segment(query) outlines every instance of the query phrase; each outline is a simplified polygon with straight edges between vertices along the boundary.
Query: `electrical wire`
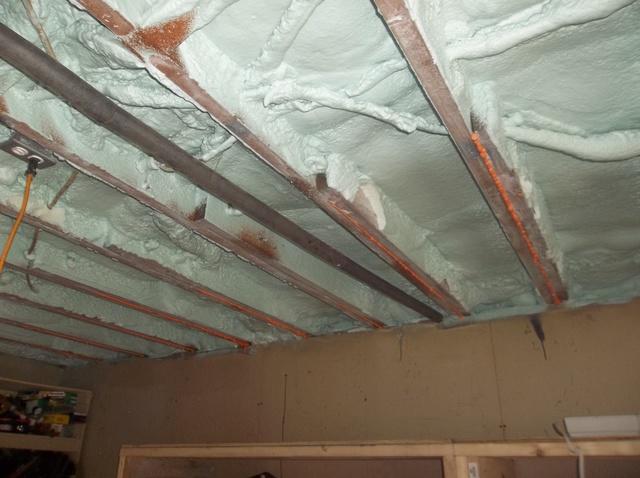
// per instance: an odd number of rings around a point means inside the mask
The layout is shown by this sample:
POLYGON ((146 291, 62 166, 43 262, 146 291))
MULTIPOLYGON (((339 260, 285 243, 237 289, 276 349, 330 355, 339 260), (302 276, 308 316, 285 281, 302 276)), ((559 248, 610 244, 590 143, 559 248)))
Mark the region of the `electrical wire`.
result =
POLYGON ((32 241, 27 253, 28 262, 27 267, 27 272, 25 272, 25 276, 28 286, 33 293, 38 293, 38 289, 34 285, 28 270, 32 268, 34 261, 34 254, 38 241, 40 232, 40 228, 36 227, 33 234, 32 241))
POLYGON ((80 171, 74 170, 69 176, 68 178, 60 189, 56 194, 49 204, 47 204, 47 209, 52 210, 61 198, 68 190, 76 180, 80 171))
POLYGON ((36 173, 34 167, 31 162, 26 174, 26 179, 22 202, 20 210, 6 240, 0 259, 0 275, 4 270, 5 264, 19 228, 25 216, 30 195, 31 186, 36 173))
POLYGON ((31 0, 22 0, 22 3, 27 13, 27 15, 32 25, 36 31, 44 47, 46 52, 52 57, 56 58, 52 45, 42 25, 41 21, 38 17, 35 11, 31 0))
POLYGON ((556 423, 552 424, 553 429, 560 435, 564 438, 568 449, 571 453, 577 456, 578 460, 578 478, 586 478, 585 469, 585 462, 584 455, 581 449, 570 440, 569 434, 566 428, 566 425, 563 420, 562 427, 556 423))
MULTIPOLYGON (((29 270, 33 267, 34 261, 34 255, 38 241, 40 232, 40 227, 35 227, 31 244, 27 253, 28 257, 27 271, 24 273, 29 287, 36 294, 38 291, 33 284, 29 270)), ((80 172, 76 170, 72 172, 64 184, 47 206, 50 211, 54 207, 71 186, 77 178, 80 172)))
MULTIPOLYGON (((42 22, 35 11, 31 0, 21 0, 28 17, 32 25, 36 31, 48 55, 57 60, 57 58, 50 41, 44 29, 42 22)), ((28 252, 29 260, 27 266, 27 271, 25 275, 28 286, 36 294, 37 290, 34 286, 30 275, 28 271, 33 265, 33 257, 37 244, 40 232, 40 228, 36 227, 34 233, 31 245, 28 252)), ((76 179, 78 172, 74 171, 65 184, 50 203, 47 205, 48 209, 52 209, 61 197, 76 179)))

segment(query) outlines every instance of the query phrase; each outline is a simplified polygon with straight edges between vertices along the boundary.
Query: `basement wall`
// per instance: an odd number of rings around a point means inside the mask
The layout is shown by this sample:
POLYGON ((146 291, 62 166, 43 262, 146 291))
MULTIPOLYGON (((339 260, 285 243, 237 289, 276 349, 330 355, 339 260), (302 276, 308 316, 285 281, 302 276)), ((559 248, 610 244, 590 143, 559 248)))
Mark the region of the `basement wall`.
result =
POLYGON ((44 362, 8 355, 0 354, 0 377, 50 385, 60 385, 65 371, 63 367, 48 364, 44 362))
POLYGON ((167 360, 139 360, 67 370, 64 379, 66 385, 92 389, 95 393, 83 454, 83 476, 114 478, 121 444, 342 440, 382 440, 451 439, 474 440, 554 437, 551 424, 565 416, 584 415, 629 414, 640 412, 640 301, 624 305, 602 306, 544 314, 542 320, 546 332, 548 360, 544 359, 540 344, 526 319, 504 320, 445 330, 423 325, 388 331, 327 337, 257 348, 251 352, 167 360))

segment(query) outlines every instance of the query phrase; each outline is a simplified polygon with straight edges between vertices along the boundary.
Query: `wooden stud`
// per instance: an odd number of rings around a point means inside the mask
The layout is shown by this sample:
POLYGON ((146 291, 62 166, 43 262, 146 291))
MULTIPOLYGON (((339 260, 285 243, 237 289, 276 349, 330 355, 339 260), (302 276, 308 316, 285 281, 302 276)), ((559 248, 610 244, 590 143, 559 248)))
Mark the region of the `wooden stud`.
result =
POLYGON ((471 477, 469 473, 469 463, 467 457, 459 456, 442 456, 443 472, 444 478, 480 478, 478 477, 471 477))

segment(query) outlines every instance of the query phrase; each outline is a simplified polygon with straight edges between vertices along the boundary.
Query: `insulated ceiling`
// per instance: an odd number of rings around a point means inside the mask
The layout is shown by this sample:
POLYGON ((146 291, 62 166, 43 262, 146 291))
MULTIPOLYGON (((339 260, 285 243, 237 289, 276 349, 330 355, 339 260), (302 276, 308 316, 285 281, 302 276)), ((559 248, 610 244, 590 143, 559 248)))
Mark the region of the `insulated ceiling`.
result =
MULTIPOLYGON (((188 177, 94 122, 6 62, 0 62, 0 141, 8 140, 14 129, 57 156, 57 165, 37 172, 25 222, 11 251, 8 267, 0 277, 0 350, 63 364, 222 350, 320 335, 430 321, 451 325, 544 310, 551 302, 526 261, 557 274, 557 301, 567 306, 629 300, 640 292, 640 4, 631 0, 406 1, 398 0, 230 0, 146 1, 104 0, 6 0, 0 3, 0 21, 205 165, 388 283, 383 291, 325 261, 234 205, 210 194, 188 177), (446 129, 449 110, 436 113, 425 96, 450 95, 469 132, 478 127, 470 115, 479 116, 492 162, 500 155, 505 166, 491 184, 474 181, 446 129), (431 53, 447 87, 436 93, 421 81, 418 60, 431 53), (523 223, 501 214, 500 180, 505 183, 523 223), (508 231, 538 237, 532 247, 515 247, 508 231), (421 40, 409 43, 407 31, 394 28, 401 20, 415 26, 421 40), (75 171, 80 171, 58 200, 53 200, 75 171), (384 15, 395 8, 407 8, 403 18, 384 15), (426 317, 417 301, 437 314, 426 317)), ((21 204, 26 164, 0 151, 0 230, 3 241, 21 204)))

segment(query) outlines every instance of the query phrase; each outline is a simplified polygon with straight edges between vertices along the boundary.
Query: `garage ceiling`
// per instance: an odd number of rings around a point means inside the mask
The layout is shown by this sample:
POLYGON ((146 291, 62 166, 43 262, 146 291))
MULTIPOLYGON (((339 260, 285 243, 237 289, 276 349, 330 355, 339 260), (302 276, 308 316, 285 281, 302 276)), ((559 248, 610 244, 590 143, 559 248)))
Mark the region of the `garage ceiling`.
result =
MULTIPOLYGON (((57 165, 37 172, 27 214, 0 279, 0 350, 67 365, 106 360, 237 349, 256 344, 423 322, 453 325, 598 302, 622 302, 638 295, 640 286, 640 3, 632 0, 467 1, 379 0, 162 0, 6 0, 0 4, 1 23, 39 49, 40 76, 24 64, 28 56, 4 41, 0 74, 2 142, 27 137, 33 147, 56 158, 57 165), (107 126, 86 117, 99 103, 82 96, 86 84, 162 136, 150 147, 134 142, 134 126, 119 120, 107 126), (50 82, 62 65, 75 73, 62 81, 61 92, 50 82)), ((20 207, 25 181, 25 162, 0 151, 0 231, 4 240, 20 207)))

